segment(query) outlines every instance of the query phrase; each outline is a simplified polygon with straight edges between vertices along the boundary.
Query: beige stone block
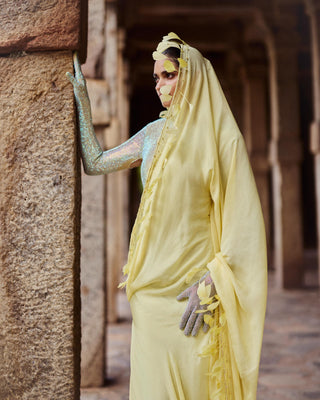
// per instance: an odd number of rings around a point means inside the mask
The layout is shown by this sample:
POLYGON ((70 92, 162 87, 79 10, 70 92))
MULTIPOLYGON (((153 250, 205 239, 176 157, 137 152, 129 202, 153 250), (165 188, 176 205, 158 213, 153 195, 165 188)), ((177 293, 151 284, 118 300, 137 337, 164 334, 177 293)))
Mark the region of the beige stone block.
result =
POLYGON ((104 130, 104 139, 105 147, 106 149, 110 149, 121 144, 122 143, 121 138, 120 124, 118 119, 116 117, 112 117, 110 121, 110 125, 105 129, 104 130))
POLYGON ((320 288, 320 153, 319 153, 314 156, 315 175, 315 184, 316 198, 317 218, 317 231, 318 251, 318 283, 320 288))
POLYGON ((85 25, 86 16, 81 15, 84 3, 79 0, 70 1, 58 0, 48 0, 44 1, 32 0, 19 1, 13 0, 1 1, 0 10, 0 53, 8 53, 21 50, 30 51, 56 49, 80 49, 81 19, 83 19, 85 25))
POLYGON ((100 79, 87 79, 87 86, 91 105, 92 113, 92 120, 94 125, 108 125, 110 122, 109 92, 109 90, 106 80, 100 79))
POLYGON ((105 46, 105 21, 106 17, 105 4, 105 0, 89 0, 88 27, 88 56, 86 62, 82 67, 82 71, 87 78, 95 78, 101 75, 101 66, 103 54, 105 46))
POLYGON ((278 287, 285 288, 294 288, 301 287, 303 272, 303 243, 302 238, 301 204, 300 195, 301 191, 300 184, 300 166, 297 164, 286 165, 278 164, 272 167, 273 183, 273 212, 275 216, 274 221, 274 247, 275 251, 274 264, 276 272, 276 283, 278 287))
POLYGON ((74 100, 72 87, 65 76, 65 71, 72 71, 72 52, 39 53, 15 58, 0 57, 0 78, 0 168, 2 172, 0 178, 0 393, 0 399, 21 400, 39 399, 44 400, 70 400, 79 399, 80 368, 80 330, 79 239, 80 189, 78 152, 76 147, 75 114, 74 100))
MULTIPOLYGON (((109 323, 113 323, 118 319, 117 298, 119 291, 118 286, 122 276, 122 269, 127 258, 128 248, 127 238, 128 232, 128 191, 128 171, 120 171, 106 175, 106 190, 107 194, 106 203, 106 241, 107 263, 107 273, 106 277, 107 285, 107 319, 109 323)), ((107 149, 113 148, 121 143, 121 132, 118 118, 112 118, 110 126, 103 130, 104 136, 104 144, 107 149)))
POLYGON ((107 235, 106 234, 107 241, 106 245, 107 255, 107 273, 106 278, 107 286, 107 319, 109 323, 115 323, 118 317, 117 302, 117 296, 119 291, 118 286, 120 282, 121 271, 122 263, 121 251, 122 247, 121 244, 123 232, 121 222, 121 200, 119 196, 121 188, 121 181, 120 172, 116 172, 108 175, 106 179, 107 191, 106 227, 107 235))
POLYGON ((106 322, 105 313, 106 298, 105 295, 105 270, 104 247, 104 176, 89 176, 82 173, 82 207, 81 230, 81 298, 82 302, 81 315, 82 337, 81 360, 81 387, 98 387, 103 386, 105 375, 105 326, 106 322))

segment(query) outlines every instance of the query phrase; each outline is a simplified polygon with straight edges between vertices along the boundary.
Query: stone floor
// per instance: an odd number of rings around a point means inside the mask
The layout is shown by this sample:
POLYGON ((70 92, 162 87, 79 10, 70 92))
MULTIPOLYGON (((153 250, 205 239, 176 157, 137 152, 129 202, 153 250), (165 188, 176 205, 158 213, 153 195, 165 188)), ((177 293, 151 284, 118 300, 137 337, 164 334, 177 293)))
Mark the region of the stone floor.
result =
MULTIPOLYGON (((306 279, 306 288, 302 290, 287 291, 279 290, 274 287, 274 276, 270 273, 268 301, 257 398, 259 400, 300 400, 315 399, 320 400, 320 293, 316 286, 317 280, 315 271, 311 272, 306 279)), ((81 400, 128 400, 129 364, 130 332, 131 331, 130 314, 125 300, 121 297, 120 305, 121 321, 117 324, 108 327, 108 379, 106 388, 94 389, 81 389, 81 400)))

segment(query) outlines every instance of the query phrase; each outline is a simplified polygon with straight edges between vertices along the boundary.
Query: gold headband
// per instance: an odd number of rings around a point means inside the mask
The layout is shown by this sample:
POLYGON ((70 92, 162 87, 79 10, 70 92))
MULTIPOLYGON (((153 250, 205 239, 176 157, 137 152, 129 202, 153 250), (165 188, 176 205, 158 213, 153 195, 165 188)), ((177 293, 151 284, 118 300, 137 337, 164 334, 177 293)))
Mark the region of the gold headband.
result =
MULTIPOLYGON (((162 41, 158 44, 157 49, 152 54, 152 56, 155 61, 160 60, 165 60, 167 59, 166 55, 163 54, 164 51, 171 47, 173 47, 177 48, 181 51, 181 45, 186 45, 186 43, 176 34, 172 32, 171 31, 168 35, 164 36, 162 41)), ((175 69, 171 61, 167 60, 166 65, 164 65, 164 66, 167 71, 167 72, 171 72, 175 69)), ((178 58, 179 66, 183 68, 187 68, 187 63, 184 59, 180 58, 178 58)))

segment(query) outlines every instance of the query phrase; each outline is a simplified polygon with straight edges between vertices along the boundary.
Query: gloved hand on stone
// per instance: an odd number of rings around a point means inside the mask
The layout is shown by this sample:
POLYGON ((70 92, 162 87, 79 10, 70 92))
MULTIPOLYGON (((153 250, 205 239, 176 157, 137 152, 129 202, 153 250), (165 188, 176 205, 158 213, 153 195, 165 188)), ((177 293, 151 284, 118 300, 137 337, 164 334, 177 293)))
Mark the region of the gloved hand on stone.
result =
POLYGON ((65 73, 70 82, 72 83, 73 87, 78 110, 80 115, 80 124, 82 123, 81 119, 87 119, 86 123, 91 122, 91 111, 90 102, 87 90, 86 83, 85 79, 81 71, 81 67, 77 52, 75 52, 73 56, 74 68, 75 72, 73 76, 70 72, 65 73))

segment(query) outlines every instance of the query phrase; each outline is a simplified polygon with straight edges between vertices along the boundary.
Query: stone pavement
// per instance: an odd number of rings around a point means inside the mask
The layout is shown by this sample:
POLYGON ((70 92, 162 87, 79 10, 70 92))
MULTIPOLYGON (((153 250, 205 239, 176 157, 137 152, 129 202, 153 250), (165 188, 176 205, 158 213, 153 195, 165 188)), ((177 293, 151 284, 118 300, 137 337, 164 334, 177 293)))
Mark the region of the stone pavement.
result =
MULTIPOLYGON (((302 400, 315 399, 320 400, 320 294, 318 288, 311 286, 317 284, 316 274, 314 270, 306 279, 307 283, 305 290, 283 291, 275 288, 273 274, 269 275, 269 287, 268 302, 257 398, 259 400, 302 400)), ((94 389, 81 389, 81 400, 128 400, 130 330, 131 329, 130 316, 125 300, 121 297, 121 308, 122 321, 108 327, 108 379, 106 388, 94 389)))

